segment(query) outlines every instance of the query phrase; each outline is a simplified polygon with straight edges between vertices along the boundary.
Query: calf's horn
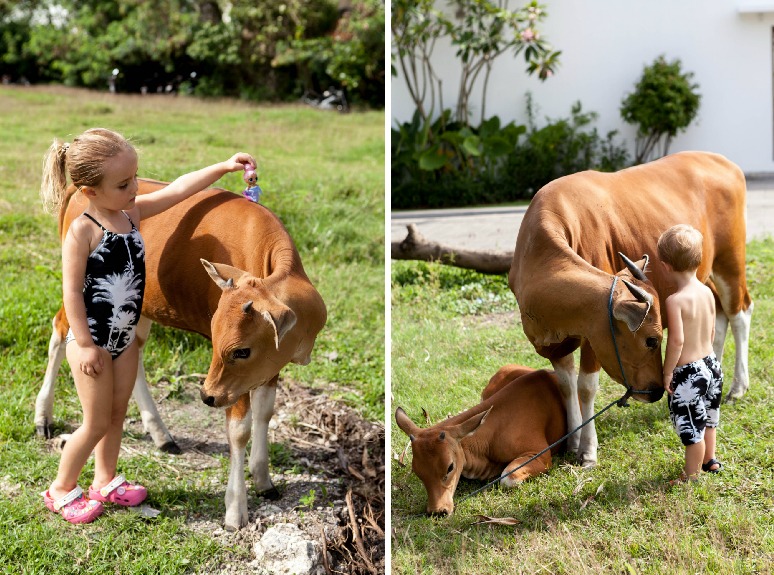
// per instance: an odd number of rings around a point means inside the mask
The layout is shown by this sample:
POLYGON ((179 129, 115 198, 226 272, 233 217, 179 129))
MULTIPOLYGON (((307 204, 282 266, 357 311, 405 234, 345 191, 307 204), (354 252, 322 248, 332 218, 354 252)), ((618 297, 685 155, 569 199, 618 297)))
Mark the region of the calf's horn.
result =
MULTIPOLYGON (((631 273, 634 278, 643 281, 648 281, 647 277, 641 269, 637 267, 637 265, 621 252, 617 252, 622 259, 627 268, 631 273)), ((648 256, 645 254, 646 266, 649 260, 648 256)))

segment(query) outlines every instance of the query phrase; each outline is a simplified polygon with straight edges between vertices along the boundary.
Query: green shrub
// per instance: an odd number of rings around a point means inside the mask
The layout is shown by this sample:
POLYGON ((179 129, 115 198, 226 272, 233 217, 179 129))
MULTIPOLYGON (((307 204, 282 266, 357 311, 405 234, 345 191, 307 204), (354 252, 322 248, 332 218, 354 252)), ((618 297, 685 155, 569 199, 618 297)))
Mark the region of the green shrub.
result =
POLYGON ((538 129, 535 124, 535 113, 531 95, 527 94, 527 108, 530 130, 525 139, 508 158, 505 172, 500 181, 515 191, 516 197, 530 197, 547 183, 562 176, 590 169, 605 171, 616 171, 626 166, 628 162, 628 153, 624 145, 615 143, 616 131, 611 131, 603 139, 595 128, 589 128, 598 116, 595 112, 583 112, 581 103, 577 102, 572 106, 570 118, 551 121, 544 127, 538 129))
POLYGON ((391 149, 392 207, 398 209, 425 207, 433 208, 509 202, 529 198, 541 187, 553 179, 587 169, 615 172, 628 164, 628 153, 624 145, 615 142, 616 131, 609 132, 603 139, 591 124, 598 118, 596 113, 583 111, 579 102, 572 107, 570 118, 551 121, 544 127, 537 129, 532 98, 527 95, 529 128, 512 123, 502 126, 499 117, 490 118, 477 127, 469 127, 450 121, 451 111, 447 110, 431 124, 423 123, 418 112, 407 122, 392 130, 391 149))
POLYGON ((621 115, 625 122, 638 125, 636 144, 635 163, 642 163, 667 154, 671 141, 679 132, 684 131, 697 115, 701 98, 697 91, 699 85, 690 83, 694 73, 682 73, 680 59, 667 63, 664 56, 660 56, 652 65, 646 66, 634 92, 625 97, 620 108, 621 115), (661 143, 661 150, 656 150, 661 143))

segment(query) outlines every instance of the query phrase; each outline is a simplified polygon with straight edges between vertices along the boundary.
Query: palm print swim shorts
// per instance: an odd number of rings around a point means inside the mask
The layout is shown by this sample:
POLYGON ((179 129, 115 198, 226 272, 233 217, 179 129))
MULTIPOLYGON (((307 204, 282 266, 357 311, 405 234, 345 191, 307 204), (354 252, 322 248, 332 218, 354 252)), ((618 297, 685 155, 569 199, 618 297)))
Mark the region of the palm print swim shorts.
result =
POLYGON ((722 395, 723 376, 721 366, 714 353, 704 358, 678 367, 673 372, 672 386, 674 391, 668 398, 668 404, 671 420, 684 446, 702 442, 706 427, 715 428, 719 423, 719 411, 722 395))

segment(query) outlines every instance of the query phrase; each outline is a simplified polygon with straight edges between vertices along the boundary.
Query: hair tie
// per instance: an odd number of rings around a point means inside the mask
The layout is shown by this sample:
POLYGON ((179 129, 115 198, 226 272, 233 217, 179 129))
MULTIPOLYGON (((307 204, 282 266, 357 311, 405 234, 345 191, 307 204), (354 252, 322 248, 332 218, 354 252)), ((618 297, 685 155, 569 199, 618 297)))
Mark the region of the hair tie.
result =
POLYGON ((69 149, 70 145, 69 143, 63 143, 61 146, 62 153, 66 154, 69 149))

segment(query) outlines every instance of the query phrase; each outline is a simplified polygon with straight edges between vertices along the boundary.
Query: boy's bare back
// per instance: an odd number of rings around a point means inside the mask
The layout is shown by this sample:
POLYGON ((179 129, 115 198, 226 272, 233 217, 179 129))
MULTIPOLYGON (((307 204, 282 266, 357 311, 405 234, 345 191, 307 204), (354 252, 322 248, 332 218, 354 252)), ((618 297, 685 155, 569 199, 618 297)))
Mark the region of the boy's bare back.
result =
POLYGON ((675 337, 678 341, 682 341, 682 348, 677 362, 677 366, 688 364, 710 355, 713 351, 713 344, 715 324, 715 304, 714 297, 710 289, 695 277, 683 285, 679 285, 677 291, 666 299, 666 310, 668 323, 669 339, 675 337))

